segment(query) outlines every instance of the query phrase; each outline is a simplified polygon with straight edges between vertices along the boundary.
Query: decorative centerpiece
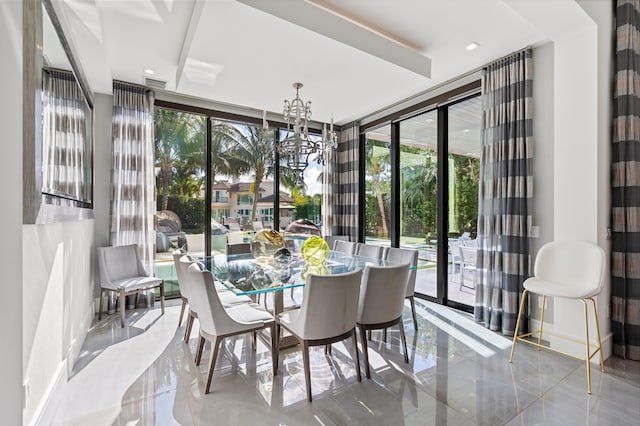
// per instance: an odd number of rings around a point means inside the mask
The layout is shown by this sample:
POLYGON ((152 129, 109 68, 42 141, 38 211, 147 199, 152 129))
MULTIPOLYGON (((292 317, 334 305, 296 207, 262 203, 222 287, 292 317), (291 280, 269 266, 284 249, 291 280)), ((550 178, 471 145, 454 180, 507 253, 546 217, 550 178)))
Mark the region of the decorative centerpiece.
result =
POLYGON ((266 263, 271 263, 274 259, 274 254, 280 249, 284 248, 284 242, 281 234, 274 230, 268 229, 259 230, 253 237, 250 246, 252 255, 256 260, 257 262, 266 263))
POLYGON ((316 236, 311 236, 302 244, 301 253, 302 257, 306 260, 308 264, 316 266, 324 264, 330 253, 330 249, 326 241, 322 237, 316 236))
POLYGON ((303 244, 309 237, 314 236, 321 237, 321 232, 318 226, 317 226, 312 222, 307 219, 298 219, 290 224, 284 231, 283 236, 285 242, 285 246, 290 250, 293 255, 299 255, 303 244))

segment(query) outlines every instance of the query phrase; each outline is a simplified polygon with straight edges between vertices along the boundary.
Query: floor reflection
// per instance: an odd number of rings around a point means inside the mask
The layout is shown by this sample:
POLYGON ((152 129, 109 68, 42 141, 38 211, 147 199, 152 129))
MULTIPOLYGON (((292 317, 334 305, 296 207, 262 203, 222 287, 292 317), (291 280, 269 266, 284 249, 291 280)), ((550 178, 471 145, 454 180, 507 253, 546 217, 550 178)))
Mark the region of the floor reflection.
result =
POLYGON ((91 330, 83 348, 84 355, 61 395, 54 399, 59 403, 49 424, 176 424, 184 425, 215 424, 322 424, 326 425, 363 424, 397 425, 408 424, 458 425, 545 424, 634 424, 640 414, 640 381, 640 363, 624 362, 616 358, 607 361, 605 374, 592 369, 594 393, 588 397, 584 391, 584 365, 579 361, 553 353, 539 352, 532 347, 519 347, 513 364, 508 363, 510 340, 489 331, 474 323, 469 315, 418 299, 419 330, 414 330, 408 303, 405 308, 405 327, 409 352, 409 363, 404 363, 398 330, 391 327, 385 343, 382 332, 373 332, 369 347, 373 379, 357 382, 349 340, 334 345, 328 356, 321 346, 310 351, 313 403, 307 403, 301 351, 293 349, 282 351, 278 376, 273 377, 269 347, 259 340, 254 352, 249 335, 227 339, 220 352, 210 395, 203 392, 211 349, 207 345, 200 367, 194 364, 197 330, 196 326, 188 344, 181 341, 185 326, 178 328, 179 303, 170 302, 163 317, 152 311, 137 310, 127 313, 131 326, 120 329, 117 316, 106 318, 91 330), (135 323, 148 325, 136 329, 135 323))

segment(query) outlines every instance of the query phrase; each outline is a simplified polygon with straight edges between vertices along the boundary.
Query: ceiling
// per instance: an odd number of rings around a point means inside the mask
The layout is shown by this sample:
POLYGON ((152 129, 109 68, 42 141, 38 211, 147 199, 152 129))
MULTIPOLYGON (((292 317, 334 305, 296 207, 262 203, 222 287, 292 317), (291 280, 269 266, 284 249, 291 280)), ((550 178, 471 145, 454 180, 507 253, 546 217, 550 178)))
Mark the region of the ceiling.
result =
POLYGON ((283 103, 296 95, 291 83, 302 82, 301 99, 312 102, 313 120, 327 123, 333 117, 338 125, 368 115, 472 71, 493 60, 529 45, 537 45, 548 41, 557 28, 569 25, 587 15, 571 0, 274 0, 52 0, 71 46, 93 90, 98 93, 111 93, 113 79, 143 84, 148 77, 166 82, 166 92, 247 108, 247 114, 262 118, 262 110, 267 109, 269 119, 281 119, 283 103), (480 45, 474 51, 464 48, 473 41, 480 45), (154 75, 145 75, 145 69, 153 69, 154 75))

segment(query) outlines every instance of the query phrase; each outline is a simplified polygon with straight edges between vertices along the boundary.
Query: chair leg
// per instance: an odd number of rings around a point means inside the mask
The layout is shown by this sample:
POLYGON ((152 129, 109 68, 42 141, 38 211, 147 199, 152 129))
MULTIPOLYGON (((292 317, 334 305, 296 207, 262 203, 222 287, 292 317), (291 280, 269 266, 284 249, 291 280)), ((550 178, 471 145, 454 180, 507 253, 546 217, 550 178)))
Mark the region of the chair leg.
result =
POLYGON ((407 365, 409 361, 408 356, 408 351, 405 333, 404 328, 402 321, 401 320, 398 324, 400 331, 400 332, 402 343, 404 350, 404 360, 407 365))
POLYGON ((200 336, 199 337, 198 344, 197 346, 195 359, 194 361, 196 366, 200 365, 202 355, 204 348, 205 341, 204 337, 200 336))
POLYGON ((353 344, 354 357, 356 372, 358 382, 361 382, 361 377, 360 364, 358 351, 357 342, 357 337, 355 328, 354 328, 352 336, 352 346, 353 344))
POLYGON ((591 386, 590 363, 590 350, 589 337, 588 314, 588 308, 587 304, 584 299, 581 299, 584 309, 585 333, 585 338, 586 358, 585 358, 587 373, 587 388, 588 394, 592 394, 591 386))
POLYGON ((278 337, 276 330, 276 326, 275 321, 271 326, 270 335, 271 333, 271 343, 272 359, 272 363, 273 375, 275 376, 277 375, 279 359, 278 361, 279 350, 279 346, 278 337))
POLYGON ((541 349, 541 344, 543 329, 544 321, 544 317, 546 301, 546 295, 543 297, 541 309, 541 314, 540 327, 538 339, 538 351, 542 350, 541 349))
POLYGON ((309 349, 309 345, 308 341, 304 340, 302 342, 303 365, 304 363, 305 377, 307 397, 308 402, 312 402, 311 382, 310 377, 310 372, 309 349))
POLYGON ((220 344, 223 338, 219 336, 216 336, 215 342, 212 342, 212 352, 209 369, 205 390, 205 394, 210 393, 210 387, 212 380, 217 357, 220 344))
POLYGON ((254 352, 257 350, 257 333, 258 332, 254 331, 250 334, 252 334, 252 348, 254 352))
POLYGON ((415 301, 415 297, 413 295, 408 297, 411 306, 412 314, 414 324, 414 328, 417 332, 418 328, 418 325, 416 315, 415 301))
POLYGON ((121 327, 124 328, 125 324, 125 312, 126 298, 125 291, 126 290, 122 289, 119 292, 119 299, 120 311, 121 323, 121 327))
POLYGON ((386 343, 387 341, 387 328, 383 329, 383 342, 386 343))
POLYGON ((103 302, 105 291, 104 289, 101 289, 98 311, 98 319, 100 322, 102 315, 102 310, 103 302))
POLYGON ((159 287, 160 289, 161 311, 164 316, 165 311, 164 296, 164 281, 162 281, 159 287))
POLYGON ((519 310, 516 323, 510 356, 509 360, 510 364, 512 361, 518 336, 522 314, 528 290, 525 289, 523 292, 519 310))
POLYGON ((365 374, 366 378, 370 379, 371 375, 370 372, 370 368, 368 358, 368 350, 366 334, 364 327, 365 326, 359 325, 358 325, 360 332, 362 343, 363 361, 365 368, 365 374))
POLYGON ((596 331, 598 343, 598 349, 596 349, 600 351, 599 355, 601 372, 605 371, 603 360, 602 348, 599 327, 598 315, 596 305, 594 298, 590 298, 591 301, 593 305, 595 319, 596 331))
POLYGON ((187 342, 188 344, 191 333, 193 324, 195 318, 192 313, 190 309, 189 311, 187 321, 185 329, 185 334, 183 339, 186 344, 187 342))
POLYGON ((187 305, 187 299, 183 297, 182 296, 182 301, 180 314, 179 319, 179 328, 181 325, 182 321, 186 305, 187 305))

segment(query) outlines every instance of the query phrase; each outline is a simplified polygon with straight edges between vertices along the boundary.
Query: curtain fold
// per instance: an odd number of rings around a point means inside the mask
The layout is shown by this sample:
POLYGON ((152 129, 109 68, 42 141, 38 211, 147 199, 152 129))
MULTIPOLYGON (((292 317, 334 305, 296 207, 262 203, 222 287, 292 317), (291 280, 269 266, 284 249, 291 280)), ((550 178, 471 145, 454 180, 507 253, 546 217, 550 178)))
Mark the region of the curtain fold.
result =
POLYGON ((640 0, 618 0, 616 6, 616 26, 615 30, 616 44, 614 91, 614 107, 612 153, 612 246, 611 263, 612 285, 611 295, 612 317, 613 351, 617 356, 634 360, 640 360, 640 108, 636 108, 640 103, 640 0))
POLYGON ((326 181, 325 194, 329 194, 327 204, 326 214, 323 222, 331 232, 327 235, 349 235, 352 241, 355 241, 358 235, 358 196, 359 174, 359 126, 354 123, 343 127, 339 134, 337 149, 333 156, 332 161, 328 162, 326 170, 326 181))
POLYGON ((43 69, 43 175, 42 192, 46 194, 59 195, 67 198, 58 200, 57 204, 74 205, 74 201, 84 201, 90 199, 91 178, 88 174, 88 164, 91 160, 90 154, 87 150, 87 124, 90 120, 84 96, 72 73, 65 70, 43 69))
MULTIPOLYGON (((530 260, 528 231, 531 221, 529 204, 532 196, 532 161, 533 155, 532 106, 532 49, 526 49, 488 65, 482 71, 482 147, 479 198, 478 231, 477 282, 475 309, 475 320, 494 330, 513 336, 524 281, 529 275, 530 260)), ((524 316, 528 320, 528 311, 524 316)), ((528 321, 524 321, 525 328, 528 321)))
MULTIPOLYGON (((155 233, 154 229, 155 203, 154 141, 154 93, 143 87, 121 82, 114 82, 113 89, 112 146, 111 218, 110 244, 114 246, 137 244, 140 251, 140 255, 148 273, 154 273, 155 233)), ((145 306, 153 304, 153 297, 141 297, 139 303, 145 306)), ((127 305, 135 303, 128 300, 127 305)))

